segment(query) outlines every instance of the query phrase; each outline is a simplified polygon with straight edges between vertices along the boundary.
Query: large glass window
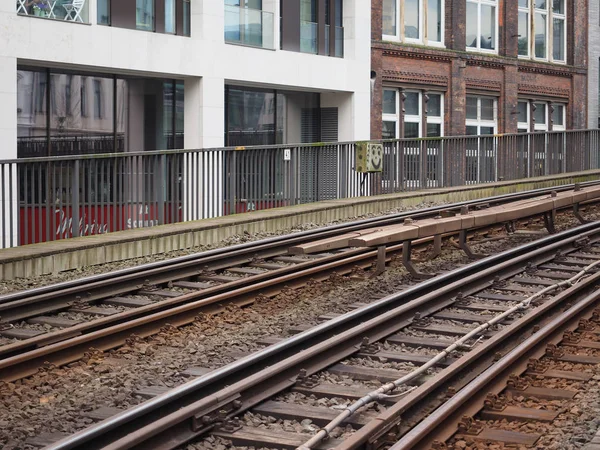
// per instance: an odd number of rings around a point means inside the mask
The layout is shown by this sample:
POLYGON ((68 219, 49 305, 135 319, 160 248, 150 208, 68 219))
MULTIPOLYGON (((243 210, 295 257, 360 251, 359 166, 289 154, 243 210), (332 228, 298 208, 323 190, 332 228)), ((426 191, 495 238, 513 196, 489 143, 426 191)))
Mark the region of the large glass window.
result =
POLYGON ((519 0, 519 56, 524 57, 532 56, 537 59, 547 60, 561 63, 566 62, 566 21, 565 0, 519 0))
POLYGON ((443 45, 444 15, 444 0, 384 0, 382 22, 384 39, 423 43, 427 45, 443 45))
POLYGON ((423 91, 384 89, 383 94, 383 122, 382 139, 407 138, 434 137, 443 136, 443 93, 427 93, 423 91), (424 128, 427 132, 424 137, 424 128))
POLYGON ((154 4, 154 0, 136 0, 136 28, 140 30, 150 31, 154 31, 155 27, 154 4))
POLYGON ((172 80, 133 78, 122 79, 111 76, 86 73, 29 70, 21 68, 18 72, 18 106, 17 110, 18 136, 17 146, 19 157, 65 155, 170 149, 183 147, 184 89, 183 82, 172 80))
POLYGON ((467 48, 479 51, 497 52, 497 37, 498 9, 496 0, 467 0, 467 7, 466 38, 467 48))
POLYGON ((50 155, 66 155, 109 152, 114 151, 114 120, 113 116, 114 94, 114 79, 110 77, 94 76, 88 77, 75 74, 52 73, 50 78, 51 96, 51 104, 50 130, 51 142, 50 155), (93 106, 93 114, 82 115, 82 104, 86 105, 91 102, 93 106), (81 98, 90 94, 91 98, 81 98))

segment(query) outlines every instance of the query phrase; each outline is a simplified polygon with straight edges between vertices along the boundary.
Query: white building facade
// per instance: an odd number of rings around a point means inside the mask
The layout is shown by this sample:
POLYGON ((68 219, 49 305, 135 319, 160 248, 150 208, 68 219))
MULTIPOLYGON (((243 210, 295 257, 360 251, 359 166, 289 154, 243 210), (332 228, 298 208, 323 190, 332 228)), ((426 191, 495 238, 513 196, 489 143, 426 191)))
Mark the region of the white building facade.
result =
POLYGON ((0 2, 0 159, 186 148, 200 148, 369 139, 370 122, 370 2, 356 0, 88 0, 17 0, 0 2))

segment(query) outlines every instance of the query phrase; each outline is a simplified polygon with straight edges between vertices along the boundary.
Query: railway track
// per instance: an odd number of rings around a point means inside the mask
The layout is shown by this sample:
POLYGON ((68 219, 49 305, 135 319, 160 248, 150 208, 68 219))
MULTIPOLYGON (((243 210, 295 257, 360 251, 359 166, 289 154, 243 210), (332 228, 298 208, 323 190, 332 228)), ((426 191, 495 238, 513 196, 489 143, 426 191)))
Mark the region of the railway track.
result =
MULTIPOLYGON (((452 214, 469 205, 494 205, 548 194, 551 190, 547 189, 444 206, 341 225, 175 259, 14 294, 0 298, 0 337, 5 345, 0 345, 0 380, 11 381, 34 374, 44 362, 61 365, 80 359, 90 347, 106 350, 120 346, 133 334, 143 337, 158 333, 166 324, 178 326, 192 323, 199 313, 215 313, 232 303, 243 306, 253 302, 259 292, 264 295, 274 295, 286 286, 297 287, 312 279, 323 279, 333 272, 347 274, 358 268, 370 267, 377 254, 374 250, 366 248, 341 249, 312 255, 288 255, 288 249, 316 239, 324 239, 355 231, 401 223, 408 218, 416 220, 434 217, 444 212, 452 214)), ((388 257, 401 251, 401 245, 388 247, 388 257)), ((554 190, 563 191, 574 187, 570 185, 554 190)))
POLYGON ((429 280, 367 305, 356 305, 356 309, 282 341, 273 337, 265 349, 219 369, 206 373, 175 389, 156 395, 145 403, 120 413, 49 446, 53 449, 138 448, 171 449, 197 438, 226 439, 235 444, 279 448, 357 448, 368 443, 379 449, 391 439, 405 435, 434 409, 444 404, 449 386, 460 394, 480 374, 493 369, 499 356, 506 355, 525 338, 555 322, 569 304, 574 318, 583 304, 593 307, 600 296, 597 288, 600 281, 600 224, 594 222, 485 259, 429 280), (398 423, 400 417, 410 418, 398 423))

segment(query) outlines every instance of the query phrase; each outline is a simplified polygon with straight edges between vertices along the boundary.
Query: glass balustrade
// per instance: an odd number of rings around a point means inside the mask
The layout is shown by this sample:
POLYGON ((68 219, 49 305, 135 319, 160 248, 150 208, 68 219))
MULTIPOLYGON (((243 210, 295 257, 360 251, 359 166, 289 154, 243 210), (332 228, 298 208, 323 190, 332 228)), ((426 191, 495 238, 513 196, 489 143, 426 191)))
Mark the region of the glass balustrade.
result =
POLYGON ((318 50, 318 23, 302 21, 300 28, 300 51, 306 53, 310 53, 317 54, 318 50))
POLYGON ((343 57, 344 55, 344 28, 342 27, 336 27, 335 32, 335 57, 343 57))
POLYGON ((269 49, 274 49, 274 17, 273 13, 263 11, 249 8, 242 8, 235 6, 225 5, 225 41, 231 43, 235 43, 269 49))

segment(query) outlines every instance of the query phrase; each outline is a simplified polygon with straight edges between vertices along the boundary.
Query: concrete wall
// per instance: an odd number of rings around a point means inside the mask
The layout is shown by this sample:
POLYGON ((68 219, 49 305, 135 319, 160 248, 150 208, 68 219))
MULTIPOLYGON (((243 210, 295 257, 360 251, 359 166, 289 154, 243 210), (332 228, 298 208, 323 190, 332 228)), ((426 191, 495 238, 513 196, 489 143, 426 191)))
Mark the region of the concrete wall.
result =
MULTIPOLYGON (((353 139, 366 139, 369 133, 370 2, 359 0, 344 1, 345 55, 344 59, 278 50, 268 50, 224 43, 224 3, 216 0, 192 0, 191 38, 95 25, 97 0, 88 0, 91 25, 17 15, 14 1, 0 1, 0 120, 0 159, 16 158, 16 66, 21 63, 46 67, 75 68, 105 72, 186 79, 185 122, 186 148, 223 146, 224 118, 224 86, 226 82, 277 88, 305 90, 316 92, 338 92, 353 96, 352 120, 340 124, 340 135, 353 139)), ((279 18, 279 1, 269 0, 264 6, 279 18)), ((274 41, 278 48, 279 22, 275 20, 274 41)))

